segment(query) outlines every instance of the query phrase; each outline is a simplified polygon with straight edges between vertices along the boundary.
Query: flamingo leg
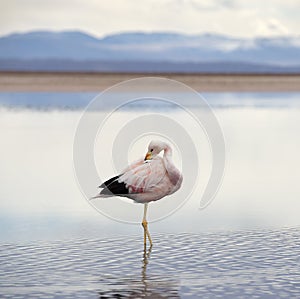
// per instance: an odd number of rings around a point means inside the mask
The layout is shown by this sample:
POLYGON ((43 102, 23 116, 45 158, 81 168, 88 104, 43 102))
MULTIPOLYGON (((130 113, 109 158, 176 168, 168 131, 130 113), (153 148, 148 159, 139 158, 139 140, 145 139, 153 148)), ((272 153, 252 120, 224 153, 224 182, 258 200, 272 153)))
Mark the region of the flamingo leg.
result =
POLYGON ((147 210, 148 206, 148 203, 145 203, 144 206, 144 214, 143 218, 142 225, 144 229, 144 247, 146 247, 146 238, 148 237, 149 242, 150 244, 150 248, 151 248, 153 244, 152 241, 148 228, 148 223, 146 219, 147 210))

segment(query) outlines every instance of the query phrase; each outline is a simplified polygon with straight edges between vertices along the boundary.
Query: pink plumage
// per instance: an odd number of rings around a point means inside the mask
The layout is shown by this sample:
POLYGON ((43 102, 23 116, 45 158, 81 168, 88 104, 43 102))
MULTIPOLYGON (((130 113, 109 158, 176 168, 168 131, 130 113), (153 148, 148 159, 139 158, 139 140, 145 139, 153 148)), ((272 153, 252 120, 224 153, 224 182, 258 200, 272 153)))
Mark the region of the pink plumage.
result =
POLYGON ((152 141, 148 147, 148 152, 145 159, 140 159, 130 165, 118 176, 103 183, 100 187, 103 189, 97 197, 121 196, 125 196, 132 199, 137 202, 144 203, 158 200, 177 191, 180 187, 183 179, 181 173, 175 166, 172 161, 172 152, 171 148, 167 143, 159 141, 152 141), (164 151, 163 158, 158 155, 161 151, 164 151))

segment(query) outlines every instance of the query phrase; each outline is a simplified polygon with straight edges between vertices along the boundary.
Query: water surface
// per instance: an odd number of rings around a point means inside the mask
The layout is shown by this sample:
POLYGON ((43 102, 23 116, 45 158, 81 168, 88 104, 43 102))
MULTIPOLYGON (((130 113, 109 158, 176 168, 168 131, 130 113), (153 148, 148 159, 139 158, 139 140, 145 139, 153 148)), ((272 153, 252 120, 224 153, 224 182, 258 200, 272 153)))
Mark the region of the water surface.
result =
POLYGON ((192 234, 188 233, 176 234, 153 234, 154 244, 151 250, 143 251, 142 236, 104 239, 78 239, 54 242, 12 243, 2 244, 0 248, 0 297, 5 298, 144 298, 235 298, 300 298, 300 229, 291 229, 192 234))
MULTIPOLYGON (((73 173, 72 149, 74 133, 83 108, 95 94, 19 94, 0 93, 0 133, 1 137, 0 174, 1 179, 0 200, 0 298, 137 298, 141 297, 156 298, 234 298, 300 298, 300 292, 300 229, 300 184, 300 137, 300 93, 270 94, 207 94, 206 98, 212 106, 223 130, 226 143, 227 166, 222 186, 212 204, 203 211, 198 209, 206 175, 209 171, 209 151, 200 132, 190 125, 179 110, 148 106, 120 112, 108 128, 106 142, 101 144, 101 151, 109 150, 107 143, 110 137, 121 128, 125 121, 144 112, 139 108, 155 109, 156 113, 166 113, 170 117, 181 121, 198 144, 200 172, 199 185, 191 198, 174 214, 159 222, 149 223, 155 244, 151 251, 143 251, 141 226, 119 223, 105 217, 94 210, 80 192, 73 173)), ((137 221, 142 220, 143 206, 132 203, 131 218, 137 221)), ((149 220, 166 201, 173 201, 171 196, 158 203, 150 203, 148 212, 149 220)), ((108 158, 100 165, 107 178, 115 173, 108 158)), ((132 153, 133 157, 145 153, 144 145, 132 153)))

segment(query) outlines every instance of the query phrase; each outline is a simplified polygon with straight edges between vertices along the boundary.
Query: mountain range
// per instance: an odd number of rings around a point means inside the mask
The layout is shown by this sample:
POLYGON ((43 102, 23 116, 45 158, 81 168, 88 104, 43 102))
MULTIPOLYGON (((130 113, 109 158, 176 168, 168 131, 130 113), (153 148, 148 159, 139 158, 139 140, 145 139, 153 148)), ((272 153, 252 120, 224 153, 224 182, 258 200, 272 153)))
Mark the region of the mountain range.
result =
POLYGON ((45 71, 82 71, 157 72, 224 72, 233 73, 237 72, 256 73, 300 73, 300 36, 277 37, 267 38, 238 38, 215 34, 188 35, 184 34, 163 32, 155 33, 133 32, 110 35, 101 38, 97 38, 82 32, 75 31, 52 32, 48 31, 36 31, 26 33, 12 34, 0 38, 0 70, 45 71))

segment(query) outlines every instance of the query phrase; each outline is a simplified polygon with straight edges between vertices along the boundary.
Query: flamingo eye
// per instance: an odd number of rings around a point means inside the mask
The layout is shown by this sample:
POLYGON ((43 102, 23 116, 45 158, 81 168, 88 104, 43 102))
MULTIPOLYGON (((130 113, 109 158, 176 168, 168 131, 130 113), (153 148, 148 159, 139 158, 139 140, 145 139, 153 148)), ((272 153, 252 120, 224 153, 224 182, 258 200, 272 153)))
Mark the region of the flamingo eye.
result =
POLYGON ((151 149, 150 152, 153 152, 153 149, 151 149))

